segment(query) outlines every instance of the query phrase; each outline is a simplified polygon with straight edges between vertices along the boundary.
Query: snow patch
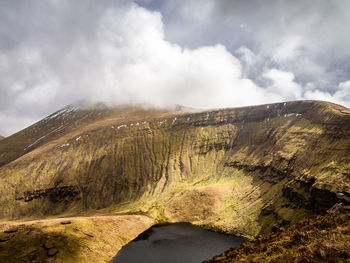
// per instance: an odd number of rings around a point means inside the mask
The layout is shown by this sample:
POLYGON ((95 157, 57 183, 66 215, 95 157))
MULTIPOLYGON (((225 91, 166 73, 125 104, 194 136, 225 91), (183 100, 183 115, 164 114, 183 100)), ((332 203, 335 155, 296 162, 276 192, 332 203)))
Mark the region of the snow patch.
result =
POLYGON ((172 122, 172 125, 174 125, 177 119, 177 117, 175 117, 172 122))
POLYGON ((284 117, 289 117, 296 116, 300 116, 303 114, 295 113, 291 113, 287 114, 284 114, 284 117))
POLYGON ((80 109, 78 108, 80 107, 74 106, 70 106, 66 107, 55 113, 45 118, 44 120, 49 120, 55 118, 59 116, 62 117, 74 112, 80 109))
POLYGON ((28 146, 23 149, 25 150, 33 146, 46 137, 51 134, 64 128, 64 126, 62 125, 57 128, 53 130, 47 134, 41 137, 28 146))

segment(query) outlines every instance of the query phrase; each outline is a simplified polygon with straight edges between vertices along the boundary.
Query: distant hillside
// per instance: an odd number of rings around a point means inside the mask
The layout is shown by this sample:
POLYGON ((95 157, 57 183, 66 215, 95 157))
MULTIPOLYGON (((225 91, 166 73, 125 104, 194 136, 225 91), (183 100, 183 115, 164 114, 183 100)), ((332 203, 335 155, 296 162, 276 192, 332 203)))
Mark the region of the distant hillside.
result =
POLYGON ((2 140, 6 137, 1 136, 0 135, 0 140, 2 140))

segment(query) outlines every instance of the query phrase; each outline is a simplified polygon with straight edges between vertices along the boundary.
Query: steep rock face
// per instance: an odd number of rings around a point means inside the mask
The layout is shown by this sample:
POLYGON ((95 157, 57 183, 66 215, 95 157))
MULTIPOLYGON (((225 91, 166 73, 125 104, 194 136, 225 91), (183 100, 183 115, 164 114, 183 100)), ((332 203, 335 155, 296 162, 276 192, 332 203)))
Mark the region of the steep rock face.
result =
POLYGON ((5 153, 0 151, 0 185, 0 219, 53 215, 64 213, 72 214, 93 209, 103 209, 108 212, 146 214, 161 222, 186 221, 223 231, 250 236, 269 232, 273 226, 297 221, 309 215, 326 210, 337 201, 335 192, 350 193, 350 116, 345 109, 330 104, 308 101, 301 101, 258 106, 198 112, 118 109, 78 110, 63 116, 59 113, 23 131, 21 135, 28 145, 40 143, 36 148, 21 152, 16 147, 13 153, 0 142, 0 149, 6 149, 5 153), (44 141, 40 133, 43 128, 50 126, 52 132, 63 123, 70 126, 44 141), (87 115, 94 117, 85 122, 80 119, 87 115), (37 130, 37 136, 33 138, 32 130, 37 130))

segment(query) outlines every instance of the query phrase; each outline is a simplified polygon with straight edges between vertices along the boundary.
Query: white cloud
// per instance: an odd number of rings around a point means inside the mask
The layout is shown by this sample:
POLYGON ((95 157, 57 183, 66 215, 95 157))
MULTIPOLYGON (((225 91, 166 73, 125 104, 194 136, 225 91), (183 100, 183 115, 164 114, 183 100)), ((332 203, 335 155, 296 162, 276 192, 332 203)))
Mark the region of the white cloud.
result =
MULTIPOLYGON (((23 44, 11 54, 7 55, 1 75, 15 67, 22 69, 14 74, 9 74, 6 81, 10 86, 11 98, 18 107, 12 107, 18 123, 27 123, 28 118, 37 119, 40 114, 27 116, 33 108, 40 109, 46 114, 56 111, 59 103, 60 107, 78 100, 101 101, 112 104, 143 103, 159 106, 167 106, 177 104, 201 108, 235 106, 250 105, 269 101, 263 90, 250 80, 242 77, 242 63, 222 45, 205 46, 194 49, 183 48, 164 39, 164 29, 161 14, 157 12, 152 12, 135 4, 112 8, 105 11, 96 22, 95 37, 86 40, 81 36, 81 41, 74 41, 64 47, 59 46, 53 53, 58 52, 57 57, 50 58, 51 52, 43 48, 23 44)), ((1 133, 7 135, 17 129, 18 125, 11 124, 8 120, 0 116, 2 126, 1 133)))
POLYGON ((339 89, 335 92, 334 97, 339 100, 345 102, 343 103, 347 102, 346 104, 350 106, 350 80, 343 82, 338 85, 339 89))
POLYGON ((328 101, 338 103, 330 93, 321 91, 317 89, 316 90, 308 91, 307 90, 304 94, 304 98, 307 99, 319 100, 324 101, 328 101))
POLYGON ((290 36, 288 35, 277 44, 272 56, 272 59, 278 63, 282 63, 287 60, 296 59, 300 54, 300 49, 304 46, 302 40, 303 39, 299 36, 290 36))
POLYGON ((339 82, 349 79, 350 53, 350 18, 349 14, 350 1, 344 0, 329 1, 325 0, 311 0, 307 1, 299 0, 290 1, 286 0, 266 0, 263 5, 256 0, 222 0, 218 1, 210 0, 213 4, 205 19, 198 19, 193 15, 184 15, 178 11, 187 6, 191 7, 193 14, 201 7, 202 1, 192 1, 170 0, 161 2, 160 11, 166 14, 166 32, 168 39, 186 46, 197 47, 201 45, 219 42, 227 47, 229 51, 234 52, 243 45, 253 51, 258 58, 258 63, 254 63, 254 70, 245 70, 249 77, 258 83, 265 68, 274 68, 293 73, 298 81, 302 86, 309 82, 314 82, 321 91, 330 92, 339 82), (242 30, 241 25, 250 25, 246 27, 242 30), (178 15, 174 20, 172 14, 178 15))
POLYGON ((108 102, 112 104, 139 103, 146 103, 161 106, 173 105, 177 104, 201 108, 210 107, 240 106, 268 102, 270 98, 264 94, 263 90, 251 81, 242 77, 242 66, 239 60, 226 50, 225 46, 219 45, 202 47, 195 49, 185 49, 164 39, 163 24, 159 13, 147 10, 136 5, 132 5, 128 10, 113 9, 108 11, 99 22, 97 43, 93 46, 98 49, 89 51, 99 53, 99 58, 91 61, 95 65, 79 65, 79 57, 74 58, 74 53, 70 54, 69 61, 64 63, 68 69, 75 64, 83 69, 72 76, 72 70, 64 72, 61 85, 75 91, 74 98, 79 99, 98 100, 108 102))
POLYGON ((319 89, 307 90, 303 96, 307 99, 313 99, 327 101, 332 102, 349 107, 350 107, 350 80, 343 82, 341 82, 338 86, 338 87, 334 93, 332 95, 330 92, 326 92, 318 90, 319 89))
POLYGON ((287 72, 276 69, 271 69, 263 73, 263 77, 270 80, 271 84, 268 86, 267 91, 273 95, 276 99, 281 101, 286 100, 291 100, 300 99, 302 92, 302 88, 299 84, 294 81, 295 77, 292 72, 287 72))
POLYGON ((240 55, 241 60, 245 62, 248 66, 252 66, 256 63, 258 58, 257 57, 252 51, 252 50, 246 47, 247 46, 242 46, 238 49, 237 49, 235 53, 238 53, 236 54, 240 55))
POLYGON ((195 49, 184 49, 177 45, 164 40, 163 24, 159 13, 149 11, 134 4, 127 12, 121 12, 117 10, 109 11, 100 22, 99 38, 98 42, 100 57, 98 75, 87 72, 87 76, 83 77, 84 85, 78 84, 86 87, 87 83, 93 84, 86 95, 93 95, 87 98, 117 103, 146 103, 161 106, 173 105, 178 104, 196 107, 216 107, 246 105, 266 101, 262 96, 262 90, 251 81, 242 77, 242 69, 240 61, 227 51, 225 47, 220 45, 202 47, 195 49))

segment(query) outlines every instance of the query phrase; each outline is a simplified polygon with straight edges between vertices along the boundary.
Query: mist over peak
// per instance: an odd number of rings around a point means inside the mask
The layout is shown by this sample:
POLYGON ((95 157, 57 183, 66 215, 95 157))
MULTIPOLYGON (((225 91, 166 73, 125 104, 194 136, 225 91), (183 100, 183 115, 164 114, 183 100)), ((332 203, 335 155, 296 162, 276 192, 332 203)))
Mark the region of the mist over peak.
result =
MULTIPOLYGON (((39 3, 33 1, 18 3, 4 0, 0 15, 0 76, 0 134, 8 135, 69 104, 82 100, 91 104, 101 102, 109 106, 122 105, 149 105, 162 108, 177 105, 196 108, 234 107, 301 99, 320 99, 350 106, 350 84, 346 66, 337 66, 334 72, 326 69, 328 58, 317 59, 315 53, 322 50, 310 42, 318 37, 306 33, 307 29, 312 30, 326 4, 322 1, 314 15, 307 18, 303 29, 290 15, 287 2, 284 8, 274 14, 259 28, 262 18, 248 8, 254 1, 229 3, 225 1, 218 3, 208 0, 201 8, 194 2, 179 3, 172 1, 162 4, 151 1, 120 1, 113 3, 107 1, 91 2, 76 1, 72 3, 68 1, 39 3), (276 35, 272 32, 277 21, 283 18, 291 24, 280 27, 291 29, 276 41, 276 35), (224 12, 235 6, 243 11, 240 15, 236 11, 224 12), (176 18, 169 15, 170 8, 177 14, 176 18), (200 16, 190 16, 199 10, 200 16)), ((348 4, 340 1, 334 4, 334 13, 324 16, 327 21, 332 19, 341 22, 345 19, 341 7, 348 4)), ((305 17, 311 9, 298 1, 295 10, 305 17)), ((349 57, 348 47, 344 46, 344 57, 349 57)), ((322 52, 335 47, 329 43, 322 52)), ((265 6, 277 7, 271 0, 265 6)), ((337 55, 339 63, 344 60, 337 55)))

